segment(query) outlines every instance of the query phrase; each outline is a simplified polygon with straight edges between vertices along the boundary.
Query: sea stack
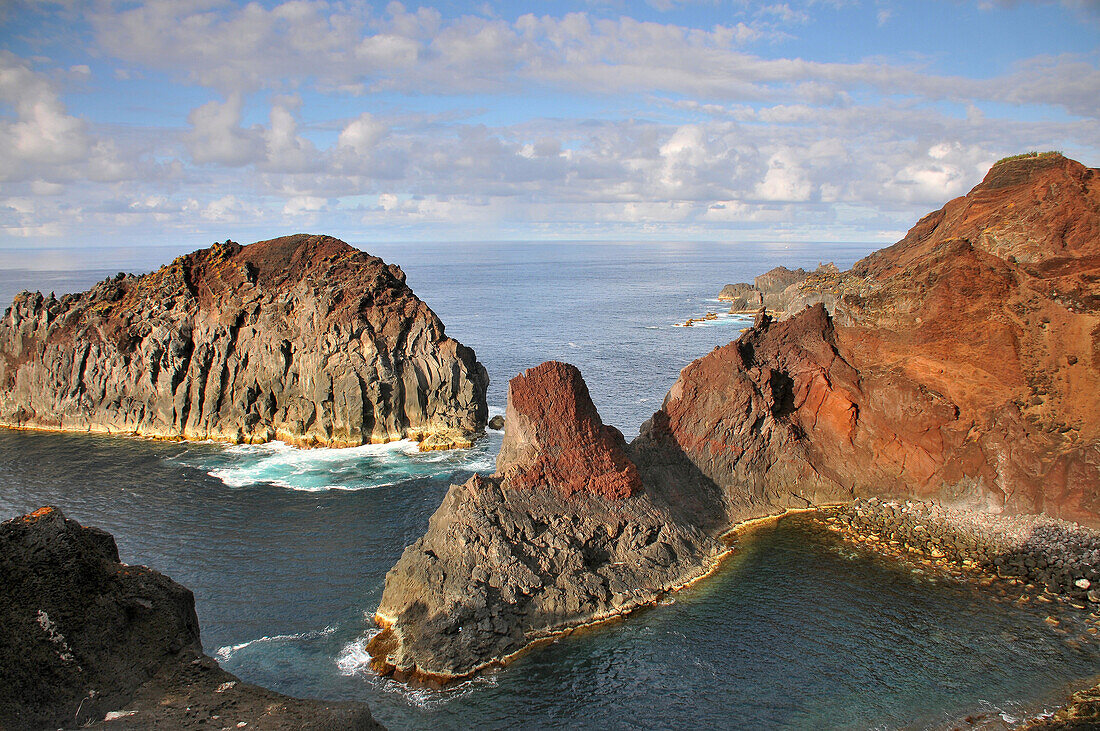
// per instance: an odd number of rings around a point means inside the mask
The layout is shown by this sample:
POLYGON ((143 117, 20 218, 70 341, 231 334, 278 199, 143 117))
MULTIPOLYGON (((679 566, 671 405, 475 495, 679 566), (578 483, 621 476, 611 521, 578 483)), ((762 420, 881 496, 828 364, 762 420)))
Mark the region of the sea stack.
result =
POLYGON ((202 653, 193 595, 189 590, 150 568, 122 564, 112 535, 65 518, 58 508, 47 507, 0 524, 0 716, 0 727, 7 729, 83 728, 102 725, 114 729, 183 728, 224 728, 367 730, 380 728, 365 705, 353 702, 331 703, 291 698, 241 681, 202 653))
POLYGON ((146 276, 118 275, 82 293, 55 298, 24 291, 0 319, 0 426, 133 434, 141 436, 254 443, 277 439, 304 446, 347 446, 412 438, 425 450, 469 446, 485 427, 487 374, 471 350, 445 335, 443 323, 406 285, 403 271, 332 237, 300 234, 242 246, 229 241, 186 255, 146 276))
POLYGON ((705 573, 722 548, 711 532, 683 521, 674 508, 677 496, 645 493, 620 432, 602 424, 578 369, 565 363, 547 362, 516 377, 509 384, 505 439, 494 477, 475 476, 462 486, 452 486, 430 522, 427 533, 407 550, 389 574, 376 618, 384 630, 368 645, 377 669, 400 678, 442 683, 504 660, 531 643, 579 625, 611 617, 645 604, 705 573))

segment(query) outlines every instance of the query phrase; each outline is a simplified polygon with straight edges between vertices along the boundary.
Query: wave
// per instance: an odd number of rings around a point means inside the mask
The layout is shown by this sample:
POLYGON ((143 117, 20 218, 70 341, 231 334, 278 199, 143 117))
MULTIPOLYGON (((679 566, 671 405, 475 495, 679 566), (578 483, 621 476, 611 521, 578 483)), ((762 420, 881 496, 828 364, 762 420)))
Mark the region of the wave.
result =
POLYGON ((235 445, 212 450, 188 451, 174 458, 175 462, 200 470, 231 488, 242 488, 257 485, 272 485, 297 491, 316 492, 335 490, 358 490, 388 487, 410 479, 442 477, 456 471, 492 471, 495 460, 488 443, 483 441, 471 449, 420 452, 416 441, 402 440, 390 443, 352 447, 303 449, 280 442, 271 442, 255 445, 235 445))
POLYGON ((440 706, 465 695, 479 688, 496 686, 498 682, 493 674, 483 674, 442 689, 412 688, 402 683, 378 676, 370 667, 370 657, 366 650, 367 643, 382 630, 373 629, 343 647, 335 659, 335 663, 342 676, 359 676, 368 680, 382 691, 399 695, 408 703, 421 709, 427 709, 440 706))
POLYGON ((300 633, 266 636, 234 645, 224 646, 216 650, 215 655, 218 660, 222 662, 228 661, 231 657, 239 651, 254 645, 277 642, 288 642, 306 639, 314 639, 327 636, 336 631, 336 625, 331 625, 319 630, 313 630, 300 633))

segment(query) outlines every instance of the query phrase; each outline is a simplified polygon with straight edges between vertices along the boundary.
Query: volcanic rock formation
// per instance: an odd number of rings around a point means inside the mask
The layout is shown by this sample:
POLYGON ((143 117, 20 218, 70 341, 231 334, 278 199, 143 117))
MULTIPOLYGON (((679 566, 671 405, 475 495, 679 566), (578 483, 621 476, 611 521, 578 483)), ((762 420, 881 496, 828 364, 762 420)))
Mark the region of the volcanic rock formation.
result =
POLYGON ((820 304, 777 324, 766 317, 737 341, 689 365, 632 447, 644 481, 673 479, 688 465, 722 488, 735 518, 770 513, 789 506, 862 496, 910 497, 1010 513, 1043 513, 1096 526, 1100 523, 1100 287, 1100 172, 1053 154, 1001 162, 974 190, 921 220, 901 242, 867 257, 843 274, 833 317, 820 304))
POLYGON ((921 220, 903 240, 841 272, 828 266, 782 289, 801 288, 792 301, 815 303, 779 323, 763 312, 741 338, 688 365, 637 439, 623 450, 619 434, 601 425, 576 369, 550 362, 511 381, 506 434, 495 475, 451 488, 423 538, 407 549, 388 577, 376 620, 386 629, 370 645, 377 668, 403 678, 417 675, 460 676, 504 659, 535 639, 636 607, 706 572, 720 551, 722 533, 748 519, 860 497, 921 498, 944 506, 999 513, 1041 513, 1100 527, 1100 173, 1056 154, 1001 161, 973 191, 921 220))
POLYGON ((8 729, 77 728, 108 722, 110 728, 220 728, 242 724, 259 729, 380 729, 362 703, 328 703, 290 698, 240 681, 202 653, 193 593, 163 575, 144 567, 121 564, 112 535, 65 519, 59 509, 47 507, 0 524, 0 706, 0 727, 8 729))
POLYGON ((575 626, 613 616, 647 603, 705 573, 722 549, 713 532, 682 519, 681 508, 698 509, 699 496, 643 491, 620 432, 601 423, 580 373, 573 366, 549 361, 512 379, 509 386, 505 439, 493 478, 474 477, 462 486, 452 486, 430 522, 427 533, 405 551, 388 576, 376 619, 385 630, 368 644, 376 668, 402 679, 446 680, 466 675, 509 656, 534 641, 575 626))
POLYGON ((753 283, 726 284, 717 296, 719 300, 730 301, 730 314, 755 312, 763 308, 771 313, 780 314, 795 312, 813 304, 822 303, 831 311, 836 303, 838 291, 836 286, 841 273, 834 263, 822 264, 811 273, 803 269, 791 270, 783 266, 778 266, 755 278, 753 283))
POLYGON ((470 349, 445 336, 443 323, 406 285, 402 270, 330 237, 299 234, 243 246, 228 241, 178 258, 171 264, 145 276, 120 275, 100 283, 87 292, 55 298, 27 292, 19 294, 0 322, 0 426, 128 433, 157 437, 258 442, 278 439, 297 444, 342 446, 409 438, 422 440, 422 449, 470 445, 485 426, 487 374, 470 349))

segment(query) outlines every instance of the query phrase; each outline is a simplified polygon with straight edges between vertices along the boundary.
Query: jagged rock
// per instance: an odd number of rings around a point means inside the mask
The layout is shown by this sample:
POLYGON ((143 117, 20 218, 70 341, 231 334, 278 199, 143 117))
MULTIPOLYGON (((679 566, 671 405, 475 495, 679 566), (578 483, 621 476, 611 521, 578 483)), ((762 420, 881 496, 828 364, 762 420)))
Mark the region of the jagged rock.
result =
POLYGON ((613 500, 629 497, 641 488, 636 468, 625 454, 626 443, 621 433, 613 427, 603 425, 578 369, 570 364, 548 361, 517 376, 510 381, 505 421, 509 424, 497 461, 497 474, 503 477, 505 486, 519 489, 536 486, 552 486, 566 496, 582 491, 598 494, 613 500))
POLYGON ((143 277, 120 275, 100 283, 87 292, 56 298, 23 292, 0 320, 0 424, 7 426, 128 433, 158 437, 256 442, 278 439, 297 444, 342 446, 409 438, 427 440, 426 449, 469 445, 485 426, 487 374, 471 350, 446 336, 440 319, 406 287, 403 271, 331 237, 300 234, 243 246, 228 242, 178 258, 171 264, 143 277))
POLYGON ((0 524, 0 678, 0 727, 18 729, 89 727, 103 722, 111 713, 110 728, 198 728, 216 714, 234 727, 241 722, 258 729, 377 729, 368 708, 360 703, 328 703, 290 698, 240 681, 203 654, 192 592, 149 568, 120 564, 116 545, 109 533, 65 519, 59 509, 47 507, 0 524))
POLYGON ((848 284, 831 317, 820 304, 777 324, 765 319, 735 342, 689 365, 632 447, 644 481, 668 478, 683 460, 723 488, 736 516, 770 513, 784 506, 862 495, 929 498, 947 504, 1018 513, 1043 513, 1100 526, 1100 418, 1095 408, 1100 386, 1100 193, 1097 172, 1058 155, 997 164, 973 191, 921 220, 901 242, 867 257, 841 276, 848 284))
POLYGON ((489 419, 488 423, 488 427, 495 430, 503 430, 506 422, 504 417, 500 415, 496 415, 489 419))
MULTIPOLYGON (((545 364, 512 381, 506 437, 495 476, 452 487, 423 537, 407 549, 389 575, 376 618, 385 629, 370 646, 376 668, 400 678, 461 676, 505 658, 540 637, 639 605, 705 571, 718 551, 716 537, 744 519, 863 497, 849 526, 873 513, 872 530, 889 530, 902 513, 874 497, 928 499, 930 520, 907 523, 901 536, 931 551, 991 561, 988 542, 940 529, 942 506, 1006 513, 1039 513, 1100 527, 1100 290, 1100 186, 1097 173, 1059 155, 999 163, 969 195, 922 219, 902 241, 859 262, 847 273, 828 265, 783 289, 815 304, 780 322, 763 310, 740 339, 689 364, 625 454, 642 480, 624 497, 593 487, 593 477, 626 467, 618 439, 601 425, 577 373, 560 364, 545 364)), ((999 571, 1041 578, 1052 591, 1088 598, 1073 580, 1100 558, 1092 545, 1084 550, 1003 553, 999 571)))
POLYGON ((407 550, 389 573, 375 620, 385 629, 368 646, 376 668, 400 679, 447 681, 503 660, 534 641, 569 628, 629 611, 705 573, 721 550, 715 531, 684 522, 678 508, 691 499, 676 492, 642 492, 634 466, 624 452, 622 434, 602 424, 577 369, 551 361, 514 378, 510 384, 505 438, 494 478, 473 477, 462 486, 452 486, 430 522, 427 533, 407 550))
POLYGON ((762 308, 770 312, 783 314, 797 311, 812 304, 823 303, 831 310, 836 304, 836 293, 829 284, 840 278, 840 272, 834 263, 822 264, 813 272, 808 272, 803 269, 792 270, 782 266, 776 267, 762 275, 756 277, 753 284, 741 283, 725 285, 719 294, 718 299, 731 302, 730 314, 755 312, 762 308))

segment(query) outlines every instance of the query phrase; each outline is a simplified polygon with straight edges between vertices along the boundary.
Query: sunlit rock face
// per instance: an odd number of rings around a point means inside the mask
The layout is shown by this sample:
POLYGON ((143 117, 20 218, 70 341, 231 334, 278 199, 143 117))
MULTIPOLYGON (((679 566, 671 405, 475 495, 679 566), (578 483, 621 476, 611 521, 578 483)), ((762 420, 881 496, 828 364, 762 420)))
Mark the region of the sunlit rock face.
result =
POLYGON ((819 303, 777 323, 765 317, 739 340, 689 364, 634 446, 644 481, 662 478, 659 454, 681 456, 724 490, 734 517, 860 495, 931 498, 945 504, 1019 513, 1043 513, 1100 526, 1100 290, 1100 173, 1057 154, 1001 162, 974 190, 921 220, 901 242, 867 257, 829 282, 840 292, 830 314, 819 303))
POLYGON ((469 445, 485 426, 487 374, 471 350, 445 335, 443 323, 406 285, 403 271, 329 236, 296 235, 242 246, 229 241, 179 258, 151 274, 110 278, 86 292, 56 299, 29 292, 19 295, 0 321, 0 423, 10 426, 127 433, 158 437, 258 442, 279 439, 297 444, 342 446, 409 438, 421 440, 426 449, 469 445))

